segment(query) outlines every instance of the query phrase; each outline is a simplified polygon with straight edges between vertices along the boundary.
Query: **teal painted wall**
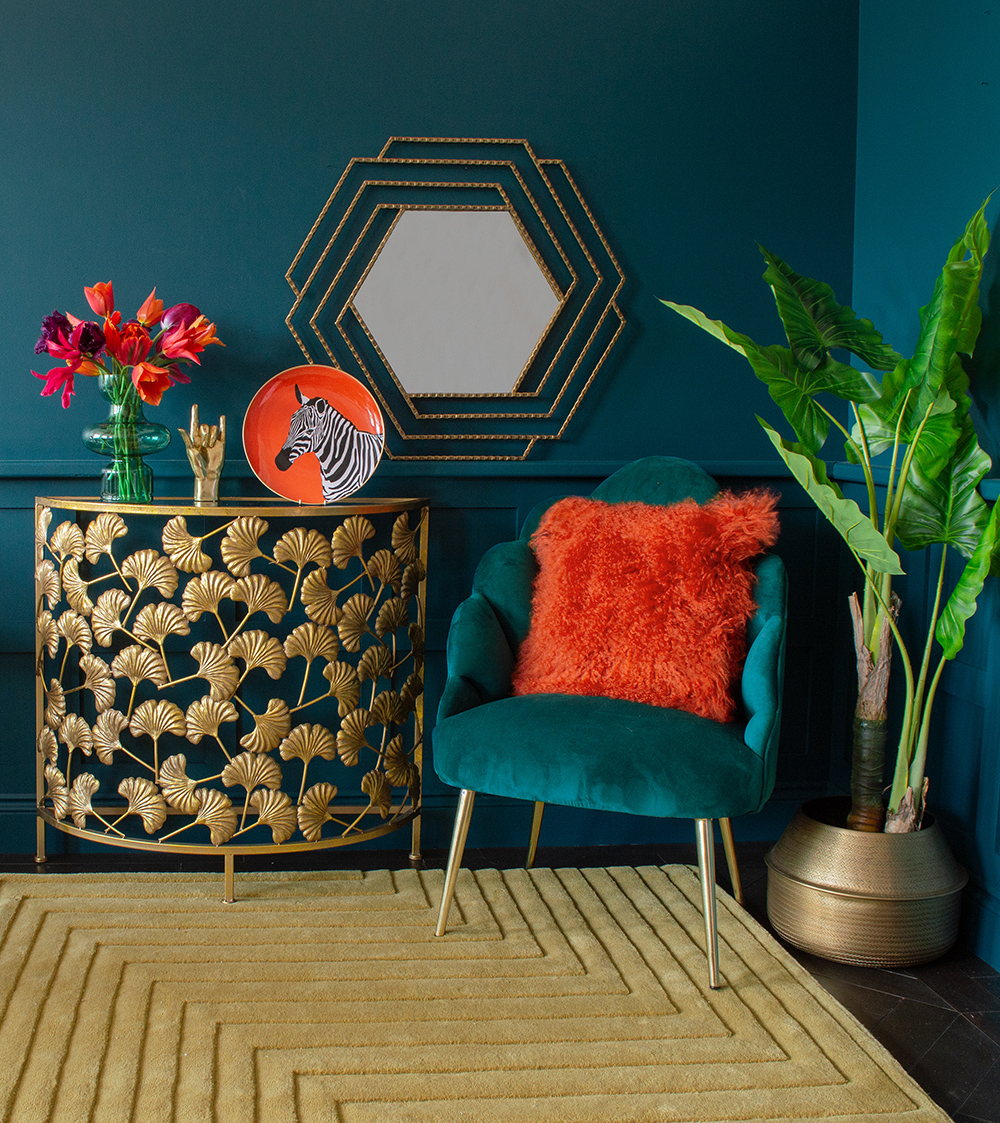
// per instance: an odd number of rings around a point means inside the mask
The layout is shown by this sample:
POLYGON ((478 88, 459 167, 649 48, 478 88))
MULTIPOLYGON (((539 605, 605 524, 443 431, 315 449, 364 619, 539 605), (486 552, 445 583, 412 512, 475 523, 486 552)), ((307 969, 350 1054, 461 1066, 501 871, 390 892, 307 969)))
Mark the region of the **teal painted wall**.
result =
MULTIPOLYGON (((1000 183, 1000 9, 968 0, 863 0, 860 5, 857 174, 853 306, 859 314, 869 317, 898 351, 911 354, 918 327, 917 310, 929 299, 936 275, 970 215, 1000 183)), ((990 581, 970 626, 966 646, 942 678, 928 769, 931 804, 957 854, 972 876, 964 934, 983 958, 1000 967, 1000 707, 993 684, 1000 672, 1000 602, 995 581, 990 581)), ((973 392, 978 402, 980 440, 994 458, 993 475, 1000 475, 1000 293, 997 287, 996 253, 992 251, 983 296, 984 326, 974 363, 973 392)), ((917 580, 910 592, 911 612, 926 609, 929 588, 922 595, 917 580)), ((988 210, 995 239, 998 199, 988 210)))
MULTIPOLYGON (((293 301, 284 274, 349 159, 376 155, 391 135, 526 138, 539 155, 564 159, 624 270, 626 331, 561 442, 542 447, 526 465, 382 465, 368 491, 431 497, 433 537, 427 705, 432 714, 441 686, 446 625, 485 547, 514 534, 525 511, 546 495, 587 491, 623 462, 653 452, 690 457, 732 485, 765 482, 782 489, 783 552, 793 576, 792 669, 778 792, 773 816, 742 826, 743 837, 775 837, 798 798, 826 790, 843 763, 828 673, 835 655, 837 551, 796 488, 784 479, 752 415, 779 416, 741 361, 660 306, 657 296, 697 304, 763 339, 777 338, 773 301, 760 279, 759 240, 850 294, 854 208, 857 60, 857 1, 663 0, 497 0, 475 5, 459 0, 401 0, 175 1, 154 16, 122 0, 95 5, 7 0, 0 50, 0 369, 5 397, 0 442, 0 554, 10 585, 0 623, 0 690, 11 721, 0 743, 0 851, 32 851, 33 747, 31 508, 35 494, 94 493, 99 466, 80 443, 80 430, 104 414, 93 385, 82 378, 71 409, 42 397, 29 369, 45 369, 32 352, 41 316, 56 308, 84 313, 83 285, 112 278, 120 307, 135 308, 154 285, 165 300, 195 302, 216 320, 227 349, 212 349, 190 387, 172 389, 154 415, 173 429, 186 423, 191 403, 238 421, 261 383, 302 358, 283 321, 293 301)), ((670 839, 674 826, 552 815, 545 824, 549 842, 670 839)), ((522 808, 484 806, 473 844, 520 845, 527 825, 522 808)), ((454 798, 428 772, 426 846, 445 846, 454 798)), ((153 462, 162 495, 191 485, 183 450, 178 441, 153 462)), ((223 488, 229 495, 256 489, 233 441, 223 488)))

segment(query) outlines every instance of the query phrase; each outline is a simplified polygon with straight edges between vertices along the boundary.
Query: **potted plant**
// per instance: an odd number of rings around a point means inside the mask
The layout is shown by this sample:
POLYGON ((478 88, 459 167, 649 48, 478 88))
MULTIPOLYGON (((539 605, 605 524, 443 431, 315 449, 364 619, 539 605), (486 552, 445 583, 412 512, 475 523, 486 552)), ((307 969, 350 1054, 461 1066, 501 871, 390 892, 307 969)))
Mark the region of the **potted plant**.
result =
POLYGON ((838 303, 830 286, 799 275, 766 248, 764 280, 773 291, 788 345, 762 346, 694 308, 666 301, 662 302, 744 356, 780 408, 797 439, 791 442, 758 418, 785 464, 842 538, 861 569, 863 589, 850 598, 858 669, 849 812, 844 823, 827 800, 801 810, 769 857, 769 913, 778 930, 792 942, 837 959, 901 965, 926 960, 946 950, 957 934, 958 896, 964 879, 927 812, 926 763, 932 708, 944 665, 962 650, 966 624, 998 555, 997 509, 991 510, 977 489, 992 462, 980 447, 970 413, 969 382, 962 359, 972 354, 981 324, 978 294, 989 237, 985 201, 947 257, 928 304, 920 312, 920 330, 913 355, 906 359, 886 344, 872 324, 838 303), (940 547, 936 589, 926 635, 913 655, 897 624, 899 602, 891 581, 905 572, 896 544, 911 552, 940 547), (885 954, 873 946, 870 925, 890 920, 861 901, 910 902, 906 924, 894 913, 897 931, 928 911, 928 899, 934 900, 933 935, 885 954), (845 458, 862 469, 866 498, 865 510, 830 479, 821 452, 834 430, 843 437, 845 458), (905 681, 905 699, 888 798, 884 799, 889 672, 894 646, 905 681), (952 549, 967 559, 957 580, 949 586, 947 561, 952 549), (845 351, 879 374, 867 373, 835 358, 834 352, 845 351), (848 404, 847 423, 824 400, 828 395, 848 404), (904 872, 888 870, 890 852, 903 855, 904 872), (915 871, 928 872, 929 887, 914 886, 915 871), (848 867, 860 867, 856 885, 845 878, 848 867))

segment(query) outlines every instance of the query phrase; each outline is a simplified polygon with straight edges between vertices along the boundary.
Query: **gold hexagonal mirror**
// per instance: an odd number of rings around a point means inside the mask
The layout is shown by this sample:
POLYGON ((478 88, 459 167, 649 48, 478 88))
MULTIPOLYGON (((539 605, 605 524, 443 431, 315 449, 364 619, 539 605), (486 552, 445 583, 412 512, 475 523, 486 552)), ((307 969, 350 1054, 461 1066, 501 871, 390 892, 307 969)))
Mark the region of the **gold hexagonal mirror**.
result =
POLYGON ((537 441, 559 439, 621 332, 624 321, 616 302, 624 277, 562 161, 538 159, 525 141, 392 138, 377 158, 351 160, 286 275, 296 299, 286 321, 308 361, 329 361, 368 382, 396 432, 387 434, 387 453, 395 459, 525 459, 537 441), (324 352, 314 360, 304 337, 307 327, 324 352))

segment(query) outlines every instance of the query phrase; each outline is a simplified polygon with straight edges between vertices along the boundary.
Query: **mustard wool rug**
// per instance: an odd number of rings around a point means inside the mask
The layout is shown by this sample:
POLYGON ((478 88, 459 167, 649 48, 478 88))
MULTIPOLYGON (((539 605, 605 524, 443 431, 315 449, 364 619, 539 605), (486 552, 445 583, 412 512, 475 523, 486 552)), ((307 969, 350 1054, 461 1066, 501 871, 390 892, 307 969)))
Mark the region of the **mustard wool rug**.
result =
POLYGON ((719 927, 724 989, 707 988, 697 871, 674 867, 462 871, 446 937, 433 937, 442 871, 323 872, 237 875, 237 903, 224 905, 222 877, 202 874, 18 875, 0 879, 0 1118, 6 1123, 251 1123, 451 1123, 643 1123, 664 1120, 948 1120, 882 1047, 759 926, 720 892, 719 927))

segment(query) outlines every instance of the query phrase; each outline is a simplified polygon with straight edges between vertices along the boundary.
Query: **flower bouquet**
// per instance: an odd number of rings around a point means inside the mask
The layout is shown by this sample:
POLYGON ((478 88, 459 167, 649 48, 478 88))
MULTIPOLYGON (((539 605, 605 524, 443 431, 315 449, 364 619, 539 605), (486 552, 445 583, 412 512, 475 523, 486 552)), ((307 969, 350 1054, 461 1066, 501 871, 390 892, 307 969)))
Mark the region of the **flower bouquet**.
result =
POLYGON ((122 312, 115 310, 111 281, 83 289, 90 307, 104 322, 88 321, 56 310, 44 318, 35 354, 47 353, 64 363, 45 374, 31 373, 45 381, 41 396, 50 396, 60 389, 63 408, 67 408, 74 391, 74 375, 80 374, 97 377, 102 394, 111 404, 108 420, 84 430, 84 441, 89 449, 112 458, 102 475, 102 500, 144 503, 152 499, 152 473, 141 457, 166 447, 171 437, 167 427, 145 420, 142 404, 159 405, 165 390, 173 384, 191 382, 181 364, 200 363, 198 356, 209 344, 221 344, 215 333, 217 328, 193 304, 181 303, 165 310, 154 289, 139 309, 135 319, 122 322, 122 312))

